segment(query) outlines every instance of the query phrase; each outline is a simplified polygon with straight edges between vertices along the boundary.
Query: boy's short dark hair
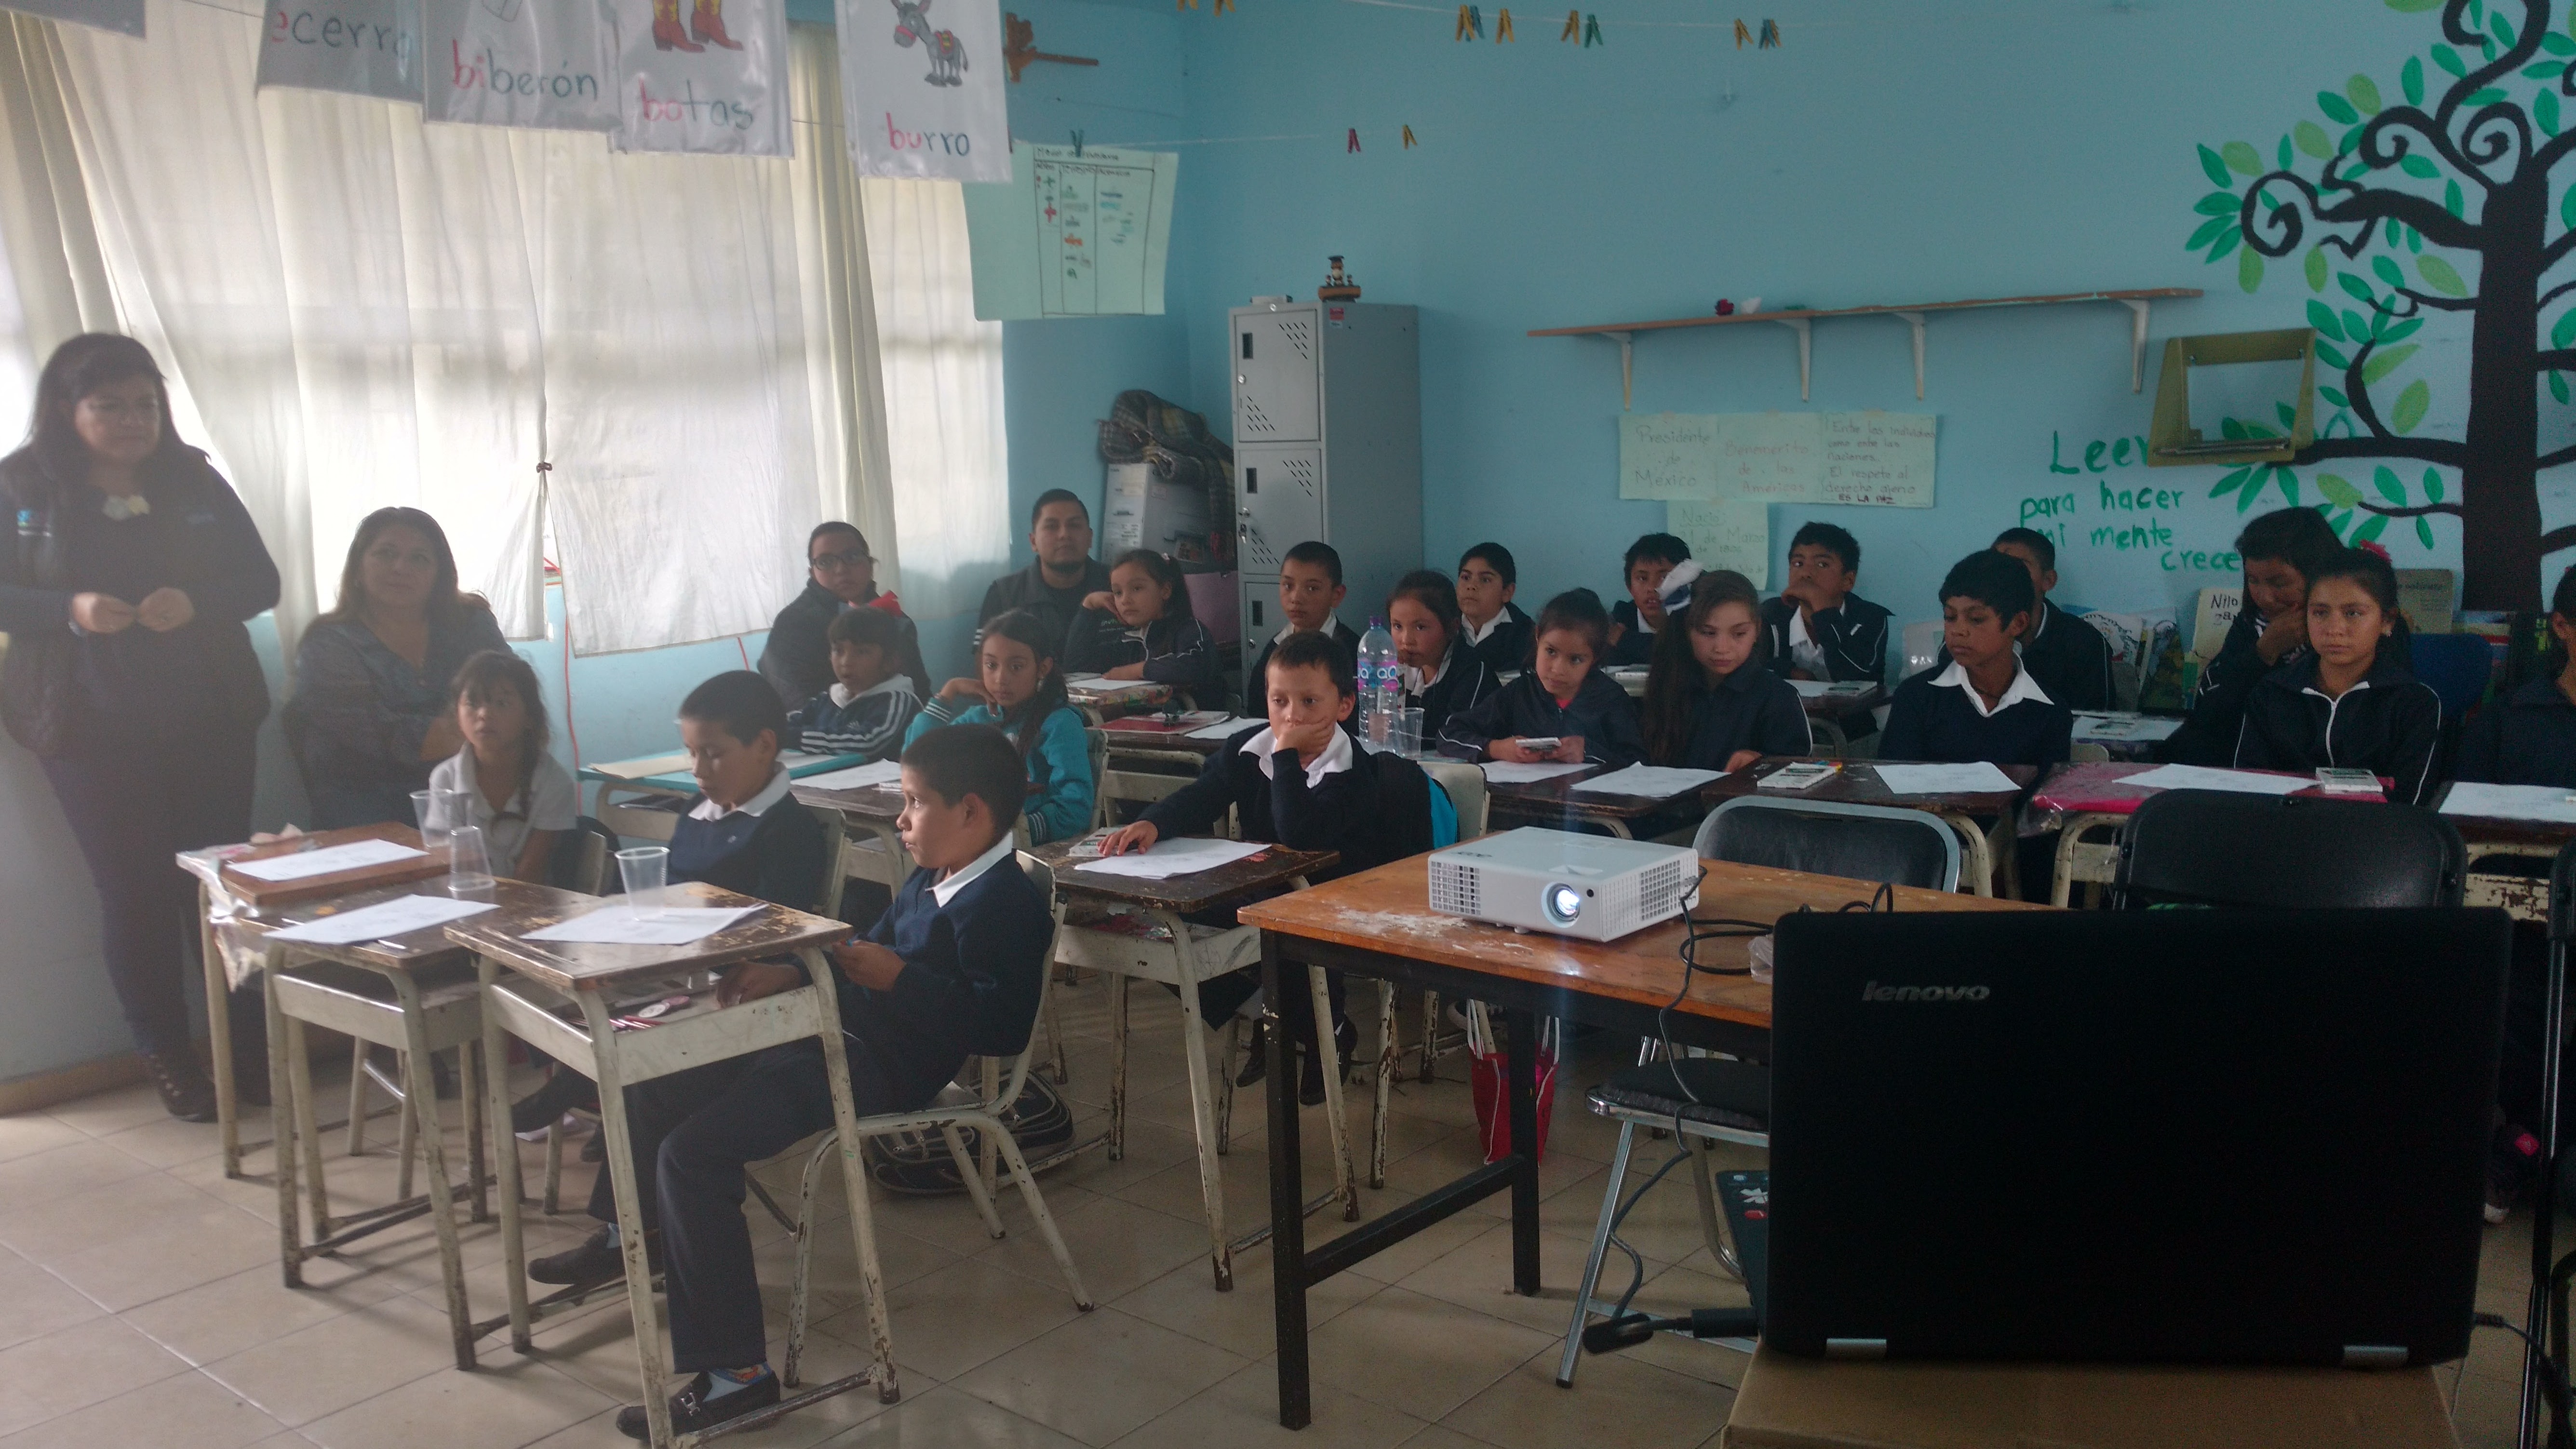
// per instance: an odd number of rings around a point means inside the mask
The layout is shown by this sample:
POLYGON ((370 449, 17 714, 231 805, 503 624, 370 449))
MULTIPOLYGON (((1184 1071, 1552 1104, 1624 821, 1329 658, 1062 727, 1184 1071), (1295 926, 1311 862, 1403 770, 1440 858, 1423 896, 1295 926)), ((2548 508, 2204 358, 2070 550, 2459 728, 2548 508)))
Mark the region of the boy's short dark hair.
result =
POLYGON ((982 800, 998 827, 997 839, 1008 834, 1021 815, 1029 778, 1017 748, 998 727, 988 724, 967 724, 926 731, 901 753, 901 767, 919 774, 921 784, 952 807, 970 795, 982 800))
POLYGON ((833 618, 827 628, 827 644, 845 643, 891 651, 897 646, 901 623, 895 614, 873 607, 846 608, 833 618))
POLYGON ((1314 567, 1321 567, 1335 586, 1341 586, 1344 582, 1342 559, 1337 550, 1327 543, 1311 540, 1298 543, 1286 552, 1283 562, 1295 562, 1314 567))
MULTIPOLYGON (((1355 665, 1353 659, 1328 632, 1298 632, 1277 643, 1270 652, 1267 668, 1271 670, 1320 666, 1325 668, 1339 694, 1345 699, 1355 696, 1355 665)), ((1265 678, 1262 682, 1264 699, 1269 681, 1265 678)))
POLYGON ((1556 630, 1572 630, 1584 635, 1591 644, 1596 662, 1607 647, 1610 618, 1598 595, 1589 589, 1579 587, 1556 595, 1545 604, 1536 622, 1532 640, 1556 630))
POLYGON ((2241 561, 2265 560, 2287 562, 2305 578, 2313 578, 2344 546, 2318 509, 2301 506, 2279 509, 2251 519, 2234 541, 2241 561))
POLYGON ((1069 503, 1076 507, 1085 522, 1089 521, 1087 506, 1079 496, 1066 489, 1056 488, 1045 491, 1034 500, 1030 517, 1030 526, 1033 530, 1039 522, 1045 509, 1052 505, 1069 503))
POLYGON ((1505 587, 1517 587, 1516 560, 1508 548, 1496 541, 1475 544, 1462 554, 1458 567, 1463 573, 1469 562, 1482 558, 1499 577, 1505 587))
POLYGON ((1641 535, 1627 550, 1623 559, 1623 581, 1641 562, 1652 561, 1676 566, 1692 557, 1690 545, 1676 535, 1658 532, 1641 535))
POLYGON ((814 543, 828 536, 845 533, 857 542, 861 553, 869 553, 869 546, 862 531, 846 521, 828 520, 817 525, 810 531, 807 546, 807 557, 811 559, 814 543))
POLYGON ((2054 543, 2046 534, 2026 527, 2013 527, 1998 533, 1991 546, 1998 549, 2008 544, 2017 545, 2029 550, 2037 560, 2042 572, 2054 572, 2056 551, 2054 543))
POLYGON ((1822 547, 1834 553, 1841 561, 1846 571, 1856 573, 1861 566, 1861 548, 1855 536, 1839 526, 1819 521, 1809 521, 1801 526, 1793 536, 1789 546, 1793 550, 1802 547, 1822 547))
POLYGON ((782 745, 787 739, 787 713, 774 688, 759 674, 745 669, 723 672, 701 683, 686 696, 679 709, 679 718, 718 726, 739 743, 751 746, 765 729, 782 745))
POLYGON ((2020 561, 1989 549, 1972 554, 1956 563, 1945 576, 1938 595, 1942 601, 1963 597, 1987 604, 2003 621, 2017 614, 2028 614, 2036 608, 2035 590, 2027 569, 2020 561))

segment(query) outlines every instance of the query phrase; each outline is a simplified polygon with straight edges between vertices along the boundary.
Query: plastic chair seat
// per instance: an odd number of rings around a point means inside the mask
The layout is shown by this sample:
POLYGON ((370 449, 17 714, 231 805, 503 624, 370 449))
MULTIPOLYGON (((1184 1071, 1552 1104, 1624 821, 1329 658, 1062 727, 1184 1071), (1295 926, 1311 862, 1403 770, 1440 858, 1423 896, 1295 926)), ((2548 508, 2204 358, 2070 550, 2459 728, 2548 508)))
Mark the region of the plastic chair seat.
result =
POLYGON ((1715 1058, 1682 1058, 1621 1069, 1589 1093, 1589 1103, 1600 1115, 1702 1125, 1741 1132, 1768 1133, 1770 1087, 1768 1067, 1762 1064, 1715 1058))

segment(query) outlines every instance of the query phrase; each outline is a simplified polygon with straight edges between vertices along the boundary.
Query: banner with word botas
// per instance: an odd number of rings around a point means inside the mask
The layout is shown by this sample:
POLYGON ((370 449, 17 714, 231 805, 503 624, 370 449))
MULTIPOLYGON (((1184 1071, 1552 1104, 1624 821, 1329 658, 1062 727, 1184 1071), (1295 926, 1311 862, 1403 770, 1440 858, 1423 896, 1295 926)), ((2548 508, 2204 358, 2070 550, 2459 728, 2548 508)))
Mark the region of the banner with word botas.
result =
POLYGON ((845 125, 856 170, 867 176, 989 182, 1010 180, 1011 164, 998 0, 837 0, 836 39, 841 60, 845 125))
POLYGON ((620 127, 611 140, 616 149, 639 152, 690 152, 784 156, 792 154, 789 121, 785 0, 609 0, 617 37, 620 127))
POLYGON ((145 0, 0 0, 0 9, 56 20, 73 22, 138 38, 145 36, 145 0))
POLYGON ((417 104, 423 99, 424 87, 420 0, 269 0, 256 81, 260 88, 275 86, 329 91, 417 104))
POLYGON ((611 131, 619 126, 612 23, 601 0, 422 0, 428 41, 424 117, 432 121, 548 129, 611 131))

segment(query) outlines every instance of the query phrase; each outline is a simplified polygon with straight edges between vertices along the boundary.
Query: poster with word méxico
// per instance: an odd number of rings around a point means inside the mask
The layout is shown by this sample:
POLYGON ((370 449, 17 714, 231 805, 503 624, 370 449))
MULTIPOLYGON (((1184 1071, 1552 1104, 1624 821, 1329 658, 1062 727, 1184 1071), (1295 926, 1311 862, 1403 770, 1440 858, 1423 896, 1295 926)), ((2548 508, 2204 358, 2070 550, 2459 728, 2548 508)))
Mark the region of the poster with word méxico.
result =
POLYGON ((1669 413, 1645 414, 1631 412, 1619 416, 1620 497, 1637 499, 1706 500, 1716 497, 1717 417, 1669 413))
POLYGON ((1674 500, 1668 505, 1667 530, 1691 545, 1692 557, 1705 571, 1732 570, 1743 574, 1759 589, 1769 589, 1771 558, 1770 508, 1767 502, 1674 500))
POLYGON ((423 100, 424 86, 420 0, 270 0, 257 69, 256 86, 313 89, 417 104, 423 100))
POLYGON ((145 0, 4 0, 0 8, 40 17, 77 23, 139 38, 145 36, 145 0))
POLYGON ((424 116, 427 120, 529 128, 610 131, 619 126, 612 20, 597 0, 423 0, 428 47, 424 116))
POLYGON ((1868 411, 1843 413, 1772 413, 1728 415, 1626 414, 1621 419, 1620 497, 1640 499, 1813 503, 1922 508, 1933 507, 1937 421, 1934 415, 1868 411))
POLYGON ((611 142, 618 150, 784 156, 792 154, 788 99, 788 37, 784 0, 611 0, 617 44, 618 105, 623 119, 611 142))
POLYGON ((853 160, 861 175, 985 182, 1008 181, 1012 171, 998 0, 837 0, 837 45, 841 61, 845 127, 853 160))
POLYGON ((976 316, 984 320, 1022 320, 1049 317, 1161 314, 1178 158, 1177 154, 1014 144, 1011 181, 964 187, 973 262, 976 316))

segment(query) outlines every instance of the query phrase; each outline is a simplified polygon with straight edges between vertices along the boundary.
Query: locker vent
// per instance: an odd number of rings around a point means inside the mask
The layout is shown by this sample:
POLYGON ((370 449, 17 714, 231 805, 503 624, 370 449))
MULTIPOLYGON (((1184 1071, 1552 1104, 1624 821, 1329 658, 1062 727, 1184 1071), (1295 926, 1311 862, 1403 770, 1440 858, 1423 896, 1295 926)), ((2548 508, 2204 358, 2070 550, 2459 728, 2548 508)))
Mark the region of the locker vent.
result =
POLYGON ((1317 467, 1315 458, 1303 456, 1292 456, 1278 460, 1273 466, 1285 473, 1309 500, 1318 496, 1317 467))
POLYGON ((1276 324, 1281 340, 1293 349, 1297 356, 1311 365, 1314 359, 1314 331, 1312 323, 1302 318, 1281 317, 1276 324))
POLYGON ((1478 915, 1480 869, 1463 863, 1435 858, 1429 864, 1429 905, 1433 911, 1471 917, 1478 915))
POLYGON ((1247 395, 1237 398, 1236 406, 1239 431, 1246 436, 1265 436, 1277 434, 1280 425, 1267 417, 1256 401, 1247 395))

